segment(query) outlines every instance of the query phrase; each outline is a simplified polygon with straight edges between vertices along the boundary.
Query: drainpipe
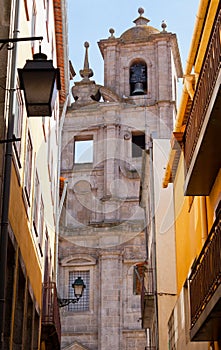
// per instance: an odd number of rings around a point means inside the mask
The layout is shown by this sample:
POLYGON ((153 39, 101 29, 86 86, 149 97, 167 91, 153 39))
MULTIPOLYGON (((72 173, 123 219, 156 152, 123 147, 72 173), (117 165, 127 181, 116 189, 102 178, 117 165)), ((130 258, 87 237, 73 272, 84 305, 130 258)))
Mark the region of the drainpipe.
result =
MULTIPOLYGON (((63 106, 62 113, 60 119, 59 131, 58 140, 58 152, 57 173, 57 188, 59 189, 60 182, 60 178, 61 158, 61 150, 62 132, 66 113, 69 101, 69 94, 67 94, 65 102, 63 106)), ((59 199, 59 190, 57 190, 56 212, 56 218, 55 247, 55 278, 56 286, 58 283, 58 254, 59 234, 59 223, 61 212, 61 211, 63 204, 59 199)), ((64 188, 62 195, 62 199, 64 200, 65 193, 67 188, 67 181, 65 181, 64 188)))
POLYGON ((150 162, 150 196, 151 218, 151 224, 153 236, 153 277, 154 295, 155 317, 156 317, 155 338, 156 346, 156 350, 159 350, 159 329, 158 310, 158 302, 157 295, 158 297, 157 288, 157 266, 156 245, 156 233, 155 212, 155 204, 154 183, 154 179, 153 158, 153 141, 151 135, 150 136, 149 148, 150 162))
MULTIPOLYGON (((12 153, 12 142, 7 142, 6 145, 5 156, 4 173, 3 184, 2 207, 2 212, 0 228, 0 274, 1 278, 0 289, 0 349, 4 350, 4 334, 5 324, 6 302, 7 271, 7 259, 8 237, 8 228, 9 222, 8 217, 9 211, 10 189, 11 175, 12 153)), ((17 48, 15 42, 12 52, 10 69, 9 90, 8 117, 8 121, 7 140, 13 139, 14 119, 13 110, 14 94, 16 82, 16 60, 17 48)), ((18 33, 17 26, 18 28, 19 6, 19 0, 15 0, 14 6, 15 10, 14 19, 14 26, 13 37, 16 38, 18 33)))

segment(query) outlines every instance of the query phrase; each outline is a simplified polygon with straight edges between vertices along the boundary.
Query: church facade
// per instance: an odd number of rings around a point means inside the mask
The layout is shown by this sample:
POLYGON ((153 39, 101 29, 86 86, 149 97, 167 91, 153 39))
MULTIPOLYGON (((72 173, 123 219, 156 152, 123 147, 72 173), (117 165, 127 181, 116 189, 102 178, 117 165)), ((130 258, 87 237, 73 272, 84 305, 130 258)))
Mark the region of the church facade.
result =
POLYGON ((135 25, 126 31, 117 39, 114 35, 114 30, 110 28, 110 36, 98 43, 104 62, 104 86, 97 84, 92 80, 93 72, 89 65, 88 54, 89 44, 85 42, 85 56, 84 67, 80 72, 82 80, 75 83, 72 89, 74 100, 66 115, 63 130, 61 165, 61 173, 66 191, 60 224, 58 289, 60 298, 74 298, 72 284, 77 277, 81 277, 86 287, 78 303, 68 305, 61 308, 62 340, 62 349, 76 350, 91 349, 107 350, 112 348, 119 350, 132 348, 138 350, 144 349, 147 344, 146 330, 142 328, 141 315, 141 290, 139 266, 148 260, 146 216, 140 205, 140 181, 142 170, 142 154, 148 150, 152 139, 169 139, 173 128, 173 122, 176 116, 176 87, 178 78, 183 76, 176 35, 166 31, 164 22, 159 30, 149 25, 149 21, 144 15, 144 11, 140 7, 138 18, 134 21, 135 25))

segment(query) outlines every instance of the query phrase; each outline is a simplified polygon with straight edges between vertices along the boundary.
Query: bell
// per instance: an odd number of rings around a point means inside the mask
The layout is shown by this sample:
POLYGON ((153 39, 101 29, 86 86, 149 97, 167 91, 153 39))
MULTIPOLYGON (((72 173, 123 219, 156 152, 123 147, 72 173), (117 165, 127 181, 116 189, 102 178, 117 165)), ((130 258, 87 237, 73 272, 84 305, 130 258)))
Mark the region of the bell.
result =
POLYGON ((135 83, 134 91, 133 89, 132 95, 142 95, 144 94, 143 83, 139 82, 135 83))

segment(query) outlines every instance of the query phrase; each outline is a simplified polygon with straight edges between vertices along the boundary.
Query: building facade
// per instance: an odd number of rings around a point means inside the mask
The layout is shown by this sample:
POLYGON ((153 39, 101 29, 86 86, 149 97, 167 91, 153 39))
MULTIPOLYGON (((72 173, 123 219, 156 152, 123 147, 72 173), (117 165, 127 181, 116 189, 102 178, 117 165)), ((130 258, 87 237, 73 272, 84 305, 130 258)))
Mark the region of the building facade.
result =
POLYGON ((140 268, 147 260, 147 251, 145 242, 146 228, 145 210, 139 206, 140 180, 142 169, 142 151, 149 149, 152 137, 160 140, 169 139, 176 114, 176 85, 178 77, 182 77, 182 71, 176 35, 166 31, 166 24, 162 24, 161 31, 148 24, 149 20, 143 16, 144 11, 140 8, 138 18, 134 21, 135 25, 116 38, 111 28, 109 38, 100 40, 98 44, 104 61, 104 86, 96 84, 92 79, 93 72, 89 65, 88 54, 89 43, 85 42, 85 53, 84 66, 80 73, 82 80, 74 84, 72 91, 74 100, 66 115, 63 129, 61 167, 64 204, 61 216, 59 250, 59 298, 74 298, 72 284, 77 277, 82 277, 86 286, 80 302, 64 306, 61 310, 62 336, 62 349, 71 350, 82 349, 128 349, 132 347, 137 350, 149 347, 146 328, 142 327, 140 302, 142 273, 140 268))
POLYGON ((184 74, 184 87, 178 114, 171 142, 172 146, 163 184, 166 188, 169 182, 173 182, 174 190, 174 198, 176 242, 177 294, 176 304, 171 313, 168 325, 168 331, 170 335, 170 349, 220 349, 221 329, 221 315, 220 310, 221 296, 220 275, 221 271, 220 248, 220 219, 221 179, 220 134, 221 130, 220 113, 220 55, 221 49, 220 42, 221 14, 220 1, 210 1, 202 0, 200 3, 186 68, 184 74))
POLYGON ((2 2, 0 18, 0 25, 1 39, 12 39, 26 38, 15 43, 1 44, 0 92, 1 124, 0 167, 1 191, 0 276, 1 274, 0 293, 0 349, 60 349, 60 324, 55 282, 56 270, 56 224, 58 202, 57 189, 59 177, 59 170, 57 166, 59 157, 59 131, 62 106, 67 106, 66 97, 68 93, 69 73, 66 44, 66 10, 64 1, 24 1, 14 0, 2 2), (43 36, 41 44, 42 50, 52 62, 54 66, 60 68, 61 91, 57 96, 52 116, 27 117, 24 94, 19 85, 17 68, 23 68, 27 59, 32 60, 32 55, 40 51, 40 43, 33 38, 43 36))

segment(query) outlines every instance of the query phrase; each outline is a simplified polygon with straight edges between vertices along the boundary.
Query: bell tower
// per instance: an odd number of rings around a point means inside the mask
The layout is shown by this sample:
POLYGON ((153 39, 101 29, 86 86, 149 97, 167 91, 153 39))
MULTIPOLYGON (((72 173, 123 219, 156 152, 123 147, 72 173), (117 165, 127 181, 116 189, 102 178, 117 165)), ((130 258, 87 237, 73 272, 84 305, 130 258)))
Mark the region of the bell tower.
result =
POLYGON ((165 24, 160 30, 150 27, 148 19, 144 17, 144 11, 140 8, 138 18, 134 21, 135 25, 116 38, 112 28, 108 38, 99 41, 98 45, 104 60, 104 85, 99 85, 92 79, 93 72, 89 64, 89 43, 85 42, 85 51, 84 66, 80 73, 82 80, 75 83, 72 89, 74 100, 66 115, 63 130, 61 165, 61 174, 67 189, 60 222, 59 261, 59 294, 61 298, 73 298, 71 286, 75 278, 82 277, 86 286, 83 296, 78 303, 66 306, 61 310, 62 338, 62 349, 74 349, 77 343, 80 348, 92 350, 125 350, 131 348, 135 350, 143 350, 146 345, 145 332, 141 326, 140 317, 141 281, 146 259, 145 234, 146 226, 144 212, 139 203, 139 197, 143 150, 148 150, 150 137, 160 138, 170 138, 176 107, 176 82, 182 71, 176 35, 166 31, 165 24))
POLYGON ((114 28, 110 29, 110 35, 108 39, 100 40, 98 44, 104 60, 104 85, 118 94, 123 98, 128 98, 138 105, 142 104, 148 107, 155 106, 154 114, 158 115, 159 121, 165 123, 165 127, 169 130, 162 130, 162 126, 159 134, 160 127, 158 127, 157 137, 168 137, 168 133, 172 130, 173 122, 176 113, 177 85, 178 78, 182 77, 182 68, 176 35, 166 30, 166 24, 162 21, 161 31, 149 25, 150 20, 144 17, 144 9, 138 8, 139 17, 133 21, 135 26, 127 30, 117 39, 114 35, 114 28))

